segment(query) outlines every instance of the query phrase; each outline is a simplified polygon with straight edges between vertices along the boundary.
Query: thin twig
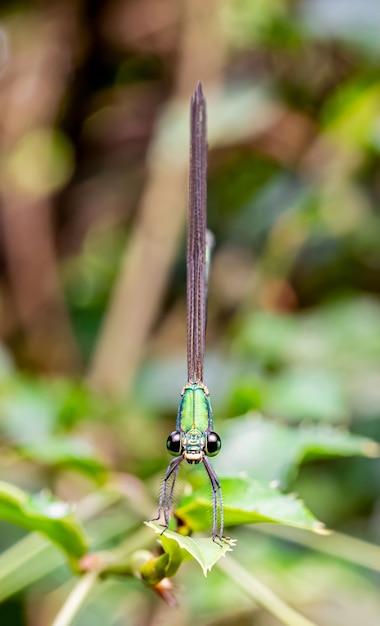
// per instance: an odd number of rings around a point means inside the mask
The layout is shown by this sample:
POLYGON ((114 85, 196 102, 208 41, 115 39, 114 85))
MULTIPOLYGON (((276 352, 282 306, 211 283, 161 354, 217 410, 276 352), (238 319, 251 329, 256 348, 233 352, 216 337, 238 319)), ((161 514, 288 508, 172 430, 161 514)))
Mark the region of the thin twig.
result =
POLYGON ((318 551, 335 558, 339 558, 343 560, 375 571, 380 572, 380 546, 365 541, 361 539, 349 536, 342 533, 333 532, 329 535, 317 535, 308 531, 295 530, 284 526, 269 524, 256 529, 260 532, 288 541, 298 544, 313 550, 318 551))
POLYGON ((95 569, 94 571, 90 571, 81 577, 68 597, 65 603, 52 624, 52 626, 69 626, 85 602, 94 585, 97 581, 99 574, 95 569))
POLYGON ((232 580, 259 605, 276 617, 287 626, 317 626, 314 622, 310 621, 288 605, 271 590, 233 559, 230 556, 228 559, 219 561, 217 567, 223 571, 232 580))

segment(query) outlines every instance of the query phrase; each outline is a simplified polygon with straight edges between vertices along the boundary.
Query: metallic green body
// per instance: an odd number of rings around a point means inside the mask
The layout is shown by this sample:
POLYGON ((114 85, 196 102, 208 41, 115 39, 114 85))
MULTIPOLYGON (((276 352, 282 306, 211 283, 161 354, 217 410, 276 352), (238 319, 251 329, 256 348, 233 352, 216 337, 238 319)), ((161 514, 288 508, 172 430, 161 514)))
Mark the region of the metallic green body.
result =
POLYGON ((213 429, 213 421, 210 401, 208 393, 203 385, 189 383, 184 389, 178 411, 177 418, 176 429, 188 432, 191 428, 196 428, 202 432, 208 429, 213 429))
POLYGON ((205 449, 207 432, 213 430, 213 420, 211 406, 208 392, 204 385, 196 383, 189 383, 184 389, 177 415, 176 429, 182 433, 182 445, 185 457, 188 462, 199 462, 202 458, 205 449))

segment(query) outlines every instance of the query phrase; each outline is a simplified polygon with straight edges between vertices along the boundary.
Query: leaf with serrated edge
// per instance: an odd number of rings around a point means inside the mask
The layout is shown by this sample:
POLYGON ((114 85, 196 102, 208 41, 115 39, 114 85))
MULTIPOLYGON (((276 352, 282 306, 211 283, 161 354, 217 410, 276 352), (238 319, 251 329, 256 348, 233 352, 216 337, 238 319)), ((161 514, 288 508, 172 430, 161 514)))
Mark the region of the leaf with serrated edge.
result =
MULTIPOLYGON (((293 495, 285 495, 277 488, 265 482, 246 477, 238 478, 225 478, 221 480, 224 502, 224 521, 226 527, 240 524, 266 522, 278 523, 321 533, 326 532, 322 523, 318 521, 302 502, 293 495)), ((210 526, 210 496, 208 486, 206 485, 182 499, 175 515, 190 529, 195 532, 205 531, 210 526)))
POLYGON ((220 547, 210 538, 195 538, 184 536, 172 531, 166 529, 163 534, 163 528, 160 524, 153 522, 144 522, 147 526, 153 529, 156 533, 160 535, 160 541, 164 550, 170 553, 173 549, 170 543, 175 542, 185 553, 183 561, 191 558, 197 561, 201 567, 205 577, 217 561, 229 551, 231 551, 237 540, 229 539, 223 539, 223 543, 220 547))

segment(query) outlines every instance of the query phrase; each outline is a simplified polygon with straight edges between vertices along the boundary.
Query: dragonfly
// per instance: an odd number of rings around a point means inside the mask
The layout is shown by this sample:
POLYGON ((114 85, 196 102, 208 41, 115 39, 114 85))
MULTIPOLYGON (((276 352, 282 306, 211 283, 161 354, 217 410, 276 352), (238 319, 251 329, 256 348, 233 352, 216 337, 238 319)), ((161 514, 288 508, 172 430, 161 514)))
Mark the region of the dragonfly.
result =
POLYGON ((203 463, 211 485, 213 509, 212 540, 217 543, 223 540, 224 516, 221 484, 216 473, 209 460, 221 451, 221 439, 214 430, 213 417, 209 391, 203 381, 206 322, 206 311, 209 269, 213 236, 206 228, 207 196, 207 146, 206 101, 199 81, 190 103, 190 148, 187 250, 187 360, 188 380, 182 391, 176 419, 176 427, 167 440, 167 450, 175 458, 169 463, 163 483, 159 503, 157 521, 163 514, 164 531, 168 528, 170 515, 173 503, 174 488, 181 464, 184 460, 191 464, 203 463))

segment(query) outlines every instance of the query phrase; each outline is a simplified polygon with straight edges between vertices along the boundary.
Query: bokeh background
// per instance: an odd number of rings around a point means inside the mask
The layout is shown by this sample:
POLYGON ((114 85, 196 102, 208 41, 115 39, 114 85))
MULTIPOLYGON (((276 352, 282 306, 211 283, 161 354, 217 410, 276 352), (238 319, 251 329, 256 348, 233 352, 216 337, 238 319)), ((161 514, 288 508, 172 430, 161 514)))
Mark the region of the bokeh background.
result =
MULTIPOLYGON (((212 395, 216 424, 254 410, 271 423, 304 427, 304 423, 323 424, 380 440, 380 37, 380 4, 375 0, 131 0, 42 2, 3 1, 0 10, 0 375, 1 478, 34 493, 46 487, 63 500, 89 503, 107 474, 125 497, 126 502, 92 527, 94 535, 114 541, 153 513, 159 477, 166 465, 165 440, 174 423, 179 394, 185 381, 185 243, 189 98, 200 78, 207 99, 209 136, 208 221, 216 240, 209 288, 206 381, 212 395)), ((286 489, 299 493, 316 516, 339 534, 327 545, 320 537, 278 529, 240 530, 238 556, 282 596, 320 626, 379 624, 380 464, 375 458, 310 459, 287 477, 286 489), (367 550, 372 567, 364 567, 360 559, 367 550)), ((181 611, 173 611, 137 581, 109 580, 76 618, 76 626, 186 624, 275 626, 280 621, 255 607, 218 572, 212 572, 207 580, 189 563, 178 576, 181 611)), ((37 562, 24 549, 19 570, 10 578, 0 569, 11 587, 0 607, 1 624, 44 626, 50 623, 67 592, 71 572, 63 560, 47 555, 37 562)), ((26 534, 19 527, 1 523, 0 544, 7 564, 16 563, 10 551, 26 534)), ((272 462, 277 466, 283 452, 280 445, 272 462)))

